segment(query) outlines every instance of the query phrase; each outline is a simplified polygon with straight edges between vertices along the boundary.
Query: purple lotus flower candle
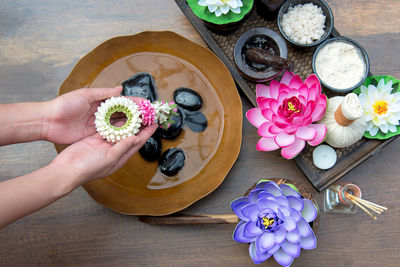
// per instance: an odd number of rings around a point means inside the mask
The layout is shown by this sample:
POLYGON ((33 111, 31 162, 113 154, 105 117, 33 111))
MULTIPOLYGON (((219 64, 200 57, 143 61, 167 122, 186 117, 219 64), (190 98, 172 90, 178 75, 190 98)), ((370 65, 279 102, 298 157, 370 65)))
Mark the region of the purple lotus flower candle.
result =
POLYGON ((317 216, 317 209, 313 202, 308 199, 302 198, 299 192, 293 189, 293 185, 284 184, 278 185, 274 181, 263 180, 258 183, 248 196, 239 198, 235 200, 231 203, 231 208, 240 220, 233 234, 233 239, 238 242, 250 244, 249 249, 249 253, 254 263, 258 264, 273 256, 277 262, 283 266, 289 266, 295 258, 299 256, 301 248, 309 250, 315 248, 317 243, 315 235, 309 223, 315 220, 317 216))

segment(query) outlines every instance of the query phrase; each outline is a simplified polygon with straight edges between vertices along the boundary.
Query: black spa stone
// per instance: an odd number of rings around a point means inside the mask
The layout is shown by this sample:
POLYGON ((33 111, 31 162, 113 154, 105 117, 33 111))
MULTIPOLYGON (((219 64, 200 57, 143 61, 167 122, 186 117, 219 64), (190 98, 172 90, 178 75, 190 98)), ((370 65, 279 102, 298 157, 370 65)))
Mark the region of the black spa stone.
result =
POLYGON ((126 80, 122 83, 123 89, 121 94, 125 96, 133 96, 145 98, 152 102, 158 99, 157 89, 155 84, 154 79, 151 74, 144 72, 140 72, 126 80))
POLYGON ((183 150, 178 148, 170 148, 163 153, 159 161, 159 168, 161 172, 162 173, 168 176, 170 176, 174 175, 180 171, 184 165, 185 163, 185 155, 183 150))
POLYGON ((174 91, 173 96, 174 102, 183 108, 187 109, 192 111, 200 109, 203 103, 201 96, 194 90, 190 88, 184 87, 180 87, 174 91))
POLYGON ((175 122, 167 128, 158 127, 157 132, 161 137, 167 139, 171 140, 176 138, 181 132, 185 121, 185 117, 184 113, 181 108, 178 107, 177 116, 172 116, 171 119, 175 122))
POLYGON ((160 157, 162 149, 161 137, 156 133, 148 139, 139 151, 140 155, 145 159, 149 161, 154 161, 158 159, 160 157))
POLYGON ((185 113, 186 113, 185 120, 185 124, 194 132, 203 132, 207 127, 207 119, 205 115, 202 112, 198 111, 192 111, 186 110, 185 113))

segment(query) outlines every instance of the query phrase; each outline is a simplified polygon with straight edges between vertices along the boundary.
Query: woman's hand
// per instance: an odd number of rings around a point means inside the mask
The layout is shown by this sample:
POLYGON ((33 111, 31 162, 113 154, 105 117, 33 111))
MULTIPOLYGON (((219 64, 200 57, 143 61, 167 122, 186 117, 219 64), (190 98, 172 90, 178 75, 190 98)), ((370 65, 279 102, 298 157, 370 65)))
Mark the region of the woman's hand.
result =
MULTIPOLYGON (((123 166, 130 157, 140 149, 143 145, 153 134, 157 128, 157 125, 142 128, 136 136, 126 138, 115 144, 112 144, 103 139, 96 131, 94 122, 96 118, 94 114, 101 102, 110 97, 120 95, 122 88, 120 86, 113 88, 97 88, 79 89, 58 97, 50 102, 49 109, 52 113, 50 114, 49 125, 46 136, 46 140, 61 144, 71 144, 58 155, 54 160, 51 165, 55 165, 64 170, 68 170, 65 172, 74 182, 74 187, 78 186, 88 181, 108 176, 123 166)), ((116 117, 111 124, 120 126, 124 124, 125 119, 116 117)), ((133 97, 132 100, 137 102, 138 98, 133 97)))
POLYGON ((69 193, 77 187, 86 182, 95 179, 107 176, 122 167, 126 162, 145 142, 154 132, 157 128, 156 124, 141 130, 137 136, 129 137, 113 145, 106 141, 97 133, 83 139, 65 149, 54 159, 52 163, 31 173, 1 182, 0 187, 0 229, 4 226, 18 219, 46 206, 69 193))
POLYGON ((122 90, 121 86, 113 88, 86 88, 73 91, 60 96, 50 101, 48 108, 49 118, 44 130, 44 139, 59 144, 71 144, 83 139, 94 134, 97 131, 94 124, 95 118, 94 114, 102 101, 113 96, 119 96, 122 90))
POLYGON ((152 125, 141 129, 137 135, 122 140, 115 144, 110 144, 97 133, 87 137, 69 146, 65 149, 55 158, 51 164, 52 165, 63 170, 63 172, 74 180, 71 190, 84 183, 92 180, 105 177, 119 169, 134 155, 153 134, 157 128, 157 125, 152 125))

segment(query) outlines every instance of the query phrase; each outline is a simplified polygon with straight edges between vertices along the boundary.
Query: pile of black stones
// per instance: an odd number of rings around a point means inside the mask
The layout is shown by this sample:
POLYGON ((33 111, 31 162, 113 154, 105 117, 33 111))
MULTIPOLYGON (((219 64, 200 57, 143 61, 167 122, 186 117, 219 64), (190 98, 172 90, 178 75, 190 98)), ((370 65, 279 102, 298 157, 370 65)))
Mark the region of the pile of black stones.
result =
MULTIPOLYGON (((201 96, 193 89, 186 87, 178 87, 173 94, 173 100, 178 106, 178 115, 172 117, 174 123, 167 128, 159 127, 154 134, 150 137, 139 151, 140 155, 145 159, 149 161, 153 161, 158 160, 158 165, 161 172, 168 176, 172 176, 179 172, 183 167, 185 162, 186 157, 184 151, 179 148, 171 148, 167 150, 161 155, 162 149, 162 144, 161 139, 163 138, 171 140, 177 138, 186 124, 193 132, 203 132, 207 127, 207 118, 200 110, 203 104, 201 96)), ((144 72, 140 72, 129 78, 122 83, 123 88, 122 95, 140 97, 147 99, 152 102, 158 100, 158 95, 156 85, 153 77, 150 73, 144 72)))

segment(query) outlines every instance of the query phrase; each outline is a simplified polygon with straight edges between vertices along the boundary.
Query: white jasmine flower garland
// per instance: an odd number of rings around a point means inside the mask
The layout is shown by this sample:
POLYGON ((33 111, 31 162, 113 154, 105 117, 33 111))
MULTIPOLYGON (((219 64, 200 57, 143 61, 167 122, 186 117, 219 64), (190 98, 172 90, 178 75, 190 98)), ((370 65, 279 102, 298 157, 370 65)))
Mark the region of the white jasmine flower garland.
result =
POLYGON ((170 103, 165 103, 161 101, 157 101, 152 104, 155 111, 155 123, 156 123, 164 125, 169 123, 173 123, 173 121, 169 121, 170 119, 170 114, 172 110, 175 114, 172 115, 177 115, 176 111, 174 109, 176 106, 176 104, 170 103))
POLYGON ((156 123, 161 124, 165 127, 173 122, 170 117, 177 114, 176 112, 176 104, 170 103, 166 103, 159 101, 151 103, 147 100, 140 101, 139 105, 130 99, 122 96, 120 97, 112 97, 108 99, 99 106, 95 115, 95 124, 97 132, 105 139, 109 142, 115 143, 127 137, 135 135, 138 133, 142 123, 149 125, 156 123), (119 127, 115 126, 110 123, 110 119, 113 114, 119 112, 124 113, 127 118, 125 124, 119 127))

